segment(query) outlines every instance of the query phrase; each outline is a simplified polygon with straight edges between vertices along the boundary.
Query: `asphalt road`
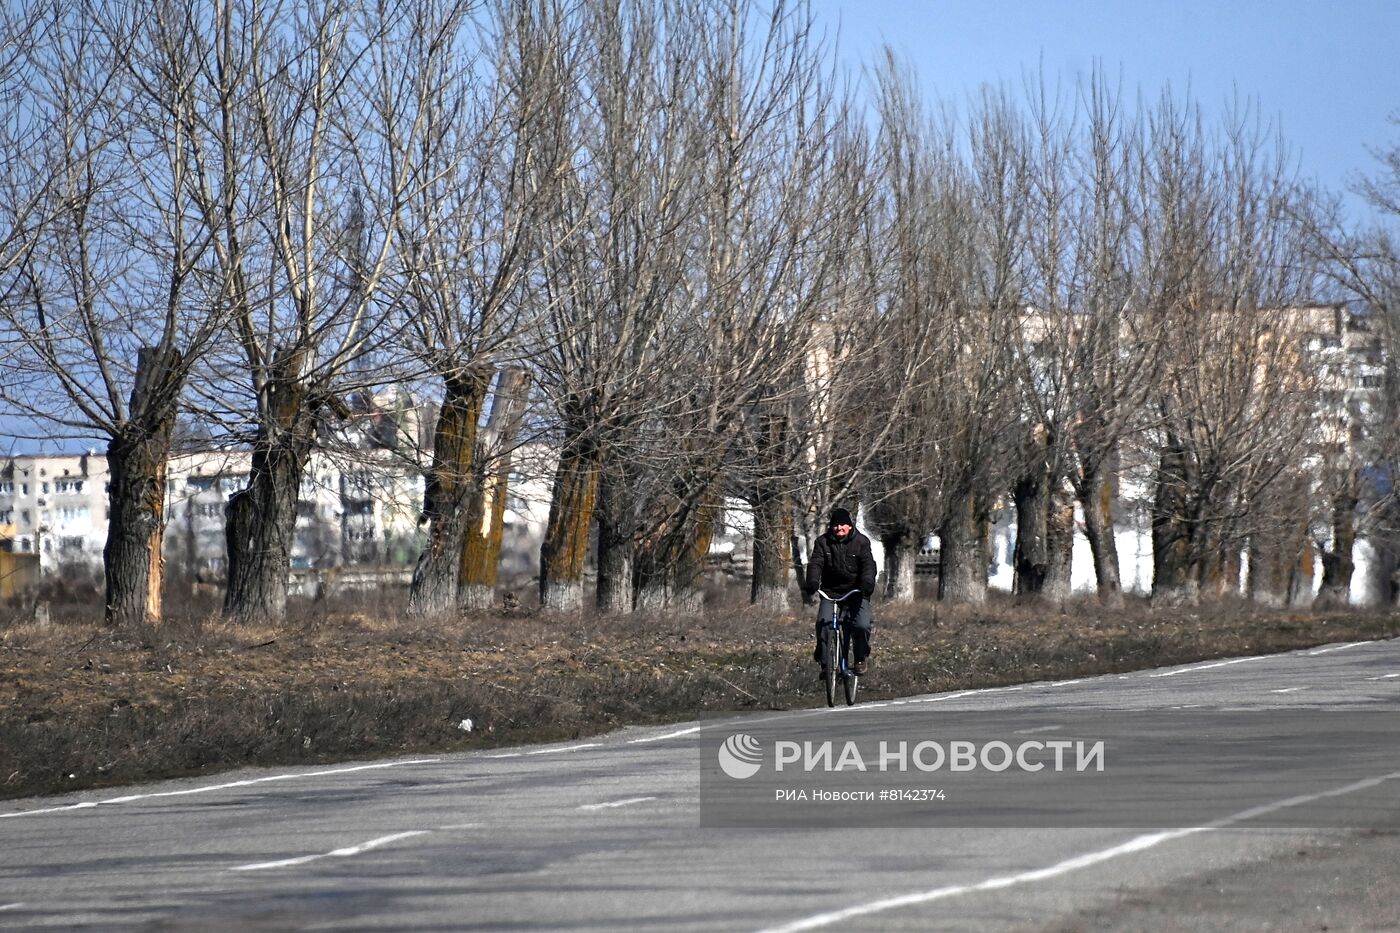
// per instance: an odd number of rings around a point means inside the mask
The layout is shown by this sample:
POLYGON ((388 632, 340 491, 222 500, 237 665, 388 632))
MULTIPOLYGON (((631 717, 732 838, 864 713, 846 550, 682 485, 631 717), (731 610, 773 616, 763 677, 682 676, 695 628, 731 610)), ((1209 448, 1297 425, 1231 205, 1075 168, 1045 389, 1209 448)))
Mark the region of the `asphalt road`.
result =
POLYGON ((1400 640, 1355 644, 1073 681, 919 697, 841 709, 762 714, 622 732, 571 744, 283 770, 249 770, 210 778, 0 803, 0 929, 283 930, 551 930, 847 930, 1400 929, 1400 888, 1392 871, 1400 855, 1400 742, 1361 777, 1347 772, 1303 800, 1263 781, 1241 785, 1216 804, 1212 821, 1142 828, 925 826, 912 816, 907 826, 719 828, 701 823, 700 767, 730 733, 812 725, 893 736, 958 713, 1081 717, 1101 709, 1187 714, 1246 709, 1382 713, 1400 710, 1400 640), (1346 829, 1254 825, 1248 815, 1261 808, 1277 818, 1320 796, 1352 806, 1346 829))

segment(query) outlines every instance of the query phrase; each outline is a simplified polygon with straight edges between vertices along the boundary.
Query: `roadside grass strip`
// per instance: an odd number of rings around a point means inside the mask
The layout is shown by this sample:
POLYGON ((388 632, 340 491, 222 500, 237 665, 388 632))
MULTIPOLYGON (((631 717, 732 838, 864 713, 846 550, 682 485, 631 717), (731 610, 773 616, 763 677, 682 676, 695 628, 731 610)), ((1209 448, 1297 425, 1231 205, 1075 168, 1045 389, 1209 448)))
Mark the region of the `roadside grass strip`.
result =
POLYGON ((1138 836, 1116 846, 1076 856, 1043 868, 994 877, 975 884, 952 885, 875 901, 809 917, 786 924, 764 929, 760 933, 798 933, 902 908, 916 906, 963 895, 997 890, 1052 879, 1126 855, 1148 850, 1163 843, 1210 831, 1222 829, 1282 810, 1375 787, 1400 777, 1397 771, 1312 794, 1295 796, 1249 808, 1200 826, 1161 831, 1138 836))

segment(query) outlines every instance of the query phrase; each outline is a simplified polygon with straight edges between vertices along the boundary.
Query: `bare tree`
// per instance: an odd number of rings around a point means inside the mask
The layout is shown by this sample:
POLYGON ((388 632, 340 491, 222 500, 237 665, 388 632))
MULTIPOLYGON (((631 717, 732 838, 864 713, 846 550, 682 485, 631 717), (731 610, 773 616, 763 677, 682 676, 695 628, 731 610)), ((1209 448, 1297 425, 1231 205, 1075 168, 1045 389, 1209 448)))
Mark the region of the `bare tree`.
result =
POLYGON ((947 323, 961 312, 961 278, 967 259, 957 230, 968 217, 966 193, 959 168, 947 158, 947 128, 934 123, 914 89, 914 77, 888 54, 880 78, 880 132, 877 140, 883 198, 878 212, 877 252, 884 260, 874 272, 877 316, 866 334, 871 347, 870 368, 879 375, 869 390, 882 417, 874 418, 864 444, 874 453, 861 481, 870 525, 881 540, 885 555, 886 598, 904 603, 914 598, 914 558, 941 511, 941 489, 929 480, 947 445, 936 367, 948 365, 947 323))
POLYGON ((412 53, 423 73, 420 133, 403 134, 404 158, 421 181, 410 200, 402 232, 409 350, 444 386, 426 487, 423 517, 429 532, 409 590, 409 612, 435 617, 456 611, 469 504, 482 493, 473 470, 478 424, 496 367, 519 352, 518 340, 528 316, 524 285, 538 261, 539 245, 534 233, 553 198, 549 191, 572 152, 564 133, 564 86, 574 53, 560 12, 551 6, 508 0, 491 6, 489 20, 471 21, 466 3, 423 3, 415 12, 419 45, 412 53))
MULTIPOLYGON (((43 235, 26 247, 11 294, 0 310, 14 331, 19 364, 31 378, 4 393, 17 408, 83 434, 107 436, 110 475, 108 537, 104 553, 107 623, 123 624, 160 619, 166 463, 181 393, 191 369, 221 324, 220 304, 209 290, 207 236, 192 219, 192 188, 197 170, 194 140, 203 58, 197 23, 164 3, 139 14, 124 7, 46 4, 28 27, 42 30, 42 41, 26 44, 29 106, 31 168, 47 173, 45 202, 51 211, 43 235)), ((8 201, 17 221, 39 201, 8 201)), ((16 164, 9 191, 22 173, 16 164)))
MULTIPOLYGON (((656 7, 628 2, 589 5, 581 12, 585 41, 593 51, 581 61, 577 99, 570 104, 570 134, 581 146, 544 225, 546 259, 539 292, 549 308, 539 335, 538 375, 543 397, 552 408, 560 451, 548 526, 541 554, 540 596, 546 608, 573 609, 581 606, 583 565, 605 463, 635 462, 647 454, 643 425, 672 403, 673 369, 686 336, 694 300, 685 284, 691 225, 698 209, 698 176, 692 169, 702 144, 695 121, 699 91, 683 48, 703 32, 704 22, 694 4, 675 2, 656 7)), ((625 521, 625 511, 604 501, 604 516, 625 521)))
POLYGON ((969 121, 968 227, 972 252, 966 268, 960 309, 945 323, 949 350, 935 384, 946 426, 935 480, 942 504, 937 526, 940 543, 940 599, 958 603, 980 603, 985 600, 988 561, 987 546, 991 511, 998 491, 1010 485, 1006 467, 1013 461, 1007 447, 1016 420, 1015 384, 1011 377, 1013 336, 1025 306, 1024 255, 1026 249, 1025 200, 1027 161, 1024 127, 1004 95, 985 92, 969 121))
MULTIPOLYGON (((1396 222, 1400 215, 1400 146, 1393 143, 1373 151, 1379 165, 1371 175, 1357 179, 1354 188, 1373 212, 1369 220, 1359 223, 1348 220, 1338 202, 1318 199, 1301 218, 1313 224, 1313 242, 1325 274, 1353 304, 1340 331, 1348 365, 1344 378, 1350 387, 1362 382, 1362 391, 1349 401, 1336 426, 1344 436, 1332 438, 1322 465, 1321 490, 1326 509, 1315 540, 1322 551, 1323 575, 1319 598, 1333 603, 1346 601, 1352 586, 1352 550, 1358 536, 1370 540, 1380 561, 1373 581, 1367 581, 1383 603, 1393 603, 1400 594, 1395 574, 1400 533, 1394 478, 1400 470, 1400 302, 1400 245, 1396 238, 1396 222), (1358 337, 1356 349, 1346 345, 1358 337)), ((1400 127, 1400 117, 1392 117, 1392 124, 1400 127)))
POLYGON ((529 372, 520 367, 510 367, 501 371, 494 391, 490 415, 473 460, 474 473, 473 490, 467 510, 458 598, 459 609, 485 609, 493 605, 515 451, 522 438, 523 422, 528 400, 529 372))
POLYGON ((357 364, 373 350, 392 297, 386 293, 403 205, 419 184, 405 157, 424 128, 421 108, 437 47, 425 55, 412 3, 372 7, 317 3, 284 9, 234 1, 214 8, 204 31, 211 48, 211 101, 202 126, 208 143, 200 152, 199 212, 219 262, 220 289, 231 320, 232 348, 214 368, 223 382, 243 385, 244 395, 211 399, 229 415, 247 412, 253 453, 249 484, 230 498, 226 528, 229 566, 225 611, 240 622, 283 618, 296 502, 320 422, 345 414, 344 392, 384 377, 382 370, 356 372, 357 364))
MULTIPOLYGON (((1194 602, 1203 588, 1229 589, 1232 560, 1247 540, 1256 542, 1252 567, 1263 570, 1262 544, 1293 549, 1282 559, 1294 561, 1303 534, 1281 536, 1263 507, 1278 480, 1300 465, 1298 457, 1311 423, 1314 397, 1288 309, 1302 300, 1311 284, 1304 265, 1299 225, 1292 221, 1294 192, 1286 160, 1244 116, 1227 124, 1224 144, 1217 152, 1208 148, 1190 114, 1165 101, 1158 112, 1149 171, 1154 183, 1156 230, 1148 231, 1161 269, 1151 307, 1167 321, 1167 368, 1156 401, 1161 420, 1156 434, 1159 453, 1153 523, 1155 600, 1194 602)), ((1252 571, 1256 593, 1264 589, 1263 576, 1252 571)))
MULTIPOLYGON (((754 465, 753 418, 766 419, 766 469, 778 464, 771 456, 784 448, 774 416, 786 411, 801 387, 773 375, 794 372, 811 351, 821 321, 844 312, 852 301, 850 273, 868 190, 865 133, 827 71, 825 56, 812 38, 813 17, 805 4, 779 4, 762 13, 751 3, 716 5, 710 37, 698 50, 697 78, 704 90, 699 120, 707 154, 693 166, 701 179, 700 247, 692 260, 700 338, 686 347, 683 404, 660 423, 672 453, 663 469, 672 479, 665 493, 651 498, 650 519, 639 550, 637 600, 640 607, 698 603, 697 584, 726 493, 753 496, 769 505, 768 521, 782 522, 774 494, 755 490, 744 475, 754 465)), ((764 596, 771 605, 786 600, 771 586, 764 596)))

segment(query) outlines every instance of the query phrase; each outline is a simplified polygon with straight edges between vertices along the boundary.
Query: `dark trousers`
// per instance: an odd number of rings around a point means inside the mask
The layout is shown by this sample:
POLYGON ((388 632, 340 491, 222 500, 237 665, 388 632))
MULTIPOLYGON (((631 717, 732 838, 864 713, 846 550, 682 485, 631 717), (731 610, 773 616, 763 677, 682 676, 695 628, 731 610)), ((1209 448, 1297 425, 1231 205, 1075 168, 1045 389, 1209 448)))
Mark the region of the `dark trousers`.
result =
MULTIPOLYGON (((865 660, 870 655, 870 640, 873 630, 873 617, 869 598, 863 597, 851 623, 851 638, 853 661, 858 662, 865 660)), ((820 607, 814 630, 817 643, 814 659, 821 662, 821 646, 822 630, 830 625, 832 614, 836 608, 833 602, 819 599, 820 607)))

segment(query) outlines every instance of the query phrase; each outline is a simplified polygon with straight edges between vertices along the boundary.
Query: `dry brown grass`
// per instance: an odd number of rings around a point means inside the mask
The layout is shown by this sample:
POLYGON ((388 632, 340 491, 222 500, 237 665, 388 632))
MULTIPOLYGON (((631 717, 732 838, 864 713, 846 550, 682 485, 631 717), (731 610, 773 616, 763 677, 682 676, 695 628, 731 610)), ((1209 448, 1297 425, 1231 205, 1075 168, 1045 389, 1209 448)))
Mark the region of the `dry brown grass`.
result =
MULTIPOLYGON (((416 751, 446 751, 591 734, 624 723, 673 721, 733 710, 802 707, 821 702, 810 654, 811 625, 807 611, 776 617, 752 611, 735 594, 725 594, 702 616, 571 617, 524 611, 479 614, 439 625, 405 620, 385 597, 336 605, 298 604, 285 625, 249 628, 222 621, 211 606, 184 601, 163 626, 111 631, 97 624, 95 606, 63 607, 47 627, 0 614, 0 795, 10 797, 258 764, 304 763, 416 751), (456 728, 464 717, 477 724, 470 735, 456 728)), ((1397 614, 1264 612, 1244 604, 1167 612, 1136 605, 1117 613, 1104 612, 1091 600, 1035 609, 1000 600, 978 610, 928 605, 877 607, 875 668, 862 686, 870 698, 1100 673, 1400 633, 1397 614)))

